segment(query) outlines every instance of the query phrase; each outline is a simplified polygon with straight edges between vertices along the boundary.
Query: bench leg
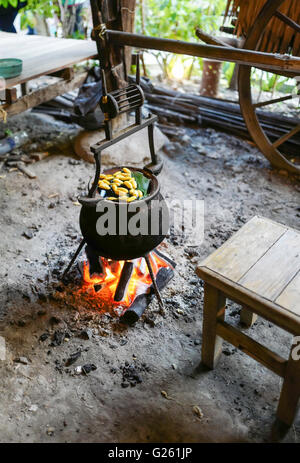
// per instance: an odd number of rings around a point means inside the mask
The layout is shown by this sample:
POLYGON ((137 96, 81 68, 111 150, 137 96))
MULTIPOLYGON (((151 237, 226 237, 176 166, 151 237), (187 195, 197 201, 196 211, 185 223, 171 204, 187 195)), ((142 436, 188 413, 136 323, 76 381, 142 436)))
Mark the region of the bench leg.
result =
POLYGON ((215 367, 222 351, 222 338, 216 335, 217 322, 223 320, 224 320, 226 299, 223 293, 207 283, 205 283, 204 290, 204 307, 203 330, 202 353, 202 363, 211 369, 215 367))
POLYGON ((250 310, 247 307, 243 306, 240 313, 240 322, 244 325, 249 328, 255 323, 258 317, 257 318, 257 314, 254 313, 250 310))
POLYGON ((281 392, 279 403, 277 411, 277 419, 281 422, 288 426, 292 425, 297 412, 297 408, 300 396, 300 349, 293 345, 291 350, 291 354, 287 364, 286 371, 281 392))

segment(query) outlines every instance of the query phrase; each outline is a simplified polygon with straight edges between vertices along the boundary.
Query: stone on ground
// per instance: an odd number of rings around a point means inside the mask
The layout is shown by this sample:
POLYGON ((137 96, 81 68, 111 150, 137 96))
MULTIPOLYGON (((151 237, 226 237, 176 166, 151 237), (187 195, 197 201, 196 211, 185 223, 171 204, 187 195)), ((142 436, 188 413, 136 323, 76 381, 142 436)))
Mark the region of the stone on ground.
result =
MULTIPOLYGON (((147 128, 146 128, 138 132, 110 147, 104 150, 102 154, 102 164, 111 165, 118 165, 129 164, 138 165, 142 166, 150 161, 150 153, 149 149, 147 128)), ((100 130, 98 131, 81 131, 75 139, 74 148, 77 156, 89 162, 94 162, 94 156, 90 149, 90 147, 99 141, 105 138, 104 130, 100 130)), ((168 138, 155 126, 154 134, 154 138, 156 153, 168 142, 168 138)))

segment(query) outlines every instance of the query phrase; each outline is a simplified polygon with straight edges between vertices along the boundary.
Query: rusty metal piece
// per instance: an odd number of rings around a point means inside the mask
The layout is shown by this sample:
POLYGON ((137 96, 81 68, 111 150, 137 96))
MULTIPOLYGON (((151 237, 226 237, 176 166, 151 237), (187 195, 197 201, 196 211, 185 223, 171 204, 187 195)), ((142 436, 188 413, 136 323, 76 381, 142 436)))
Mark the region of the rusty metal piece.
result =
POLYGON ((153 271, 149 256, 149 254, 146 254, 144 257, 146 261, 150 276, 153 284, 153 288, 158 301, 159 306, 161 315, 165 315, 164 305, 161 297, 159 289, 157 285, 155 277, 153 271))

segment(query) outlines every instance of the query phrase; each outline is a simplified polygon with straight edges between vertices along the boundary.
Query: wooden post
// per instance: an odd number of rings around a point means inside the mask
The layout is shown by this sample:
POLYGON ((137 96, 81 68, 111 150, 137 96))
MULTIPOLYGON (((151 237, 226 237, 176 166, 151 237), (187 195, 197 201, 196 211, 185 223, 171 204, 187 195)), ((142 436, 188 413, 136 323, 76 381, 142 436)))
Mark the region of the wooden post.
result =
POLYGON ((12 104, 16 102, 17 100, 17 90, 14 86, 13 88, 7 89, 5 91, 5 96, 6 104, 12 104))
POLYGON ((130 69, 131 61, 131 48, 114 44, 110 41, 105 33, 99 35, 102 25, 112 30, 129 32, 133 32, 136 0, 90 0, 92 12, 94 29, 92 35, 97 43, 100 64, 105 73, 107 88, 109 92, 118 88, 126 87, 127 83, 127 76, 130 69))
POLYGON ((256 314, 247 307, 245 306, 243 306, 240 313, 240 322, 244 325, 249 328, 250 327, 255 323, 258 317, 257 314, 256 314))
POLYGON ((200 89, 200 95, 208 97, 218 97, 219 83, 221 74, 221 70, 222 62, 210 59, 203 59, 203 68, 201 84, 200 89))
POLYGON ((202 363, 212 370, 215 367, 218 361, 222 351, 222 343, 223 341, 221 337, 217 335, 217 325, 218 321, 224 320, 226 299, 223 293, 209 284, 205 282, 204 291, 203 337, 202 344, 202 363))
POLYGON ((293 353, 293 349, 295 349, 295 343, 292 347, 289 359, 287 365, 279 402, 277 413, 277 419, 281 422, 288 426, 291 426, 293 422, 296 415, 297 409, 298 404, 300 396, 300 359, 295 358, 297 353, 293 353))
POLYGON ((170 39, 165 39, 124 32, 113 30, 108 30, 107 34, 111 42, 117 45, 127 45, 139 48, 151 49, 192 56, 233 62, 250 66, 254 66, 271 72, 279 70, 281 74, 295 76, 299 74, 300 68, 300 58, 295 56, 284 54, 274 54, 244 49, 238 49, 229 47, 210 45, 204 45, 196 43, 192 43, 170 39))

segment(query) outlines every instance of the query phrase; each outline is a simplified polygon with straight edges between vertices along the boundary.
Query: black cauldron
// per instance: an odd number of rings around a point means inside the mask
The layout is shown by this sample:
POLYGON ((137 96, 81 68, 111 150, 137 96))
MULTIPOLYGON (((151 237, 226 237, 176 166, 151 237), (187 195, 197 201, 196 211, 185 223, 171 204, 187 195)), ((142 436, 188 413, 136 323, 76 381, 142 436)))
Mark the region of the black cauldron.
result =
POLYGON ((139 200, 128 203, 111 201, 99 196, 94 198, 84 197, 80 197, 79 201, 82 205, 80 216, 80 226, 82 234, 87 244, 96 250, 101 256, 115 260, 129 260, 144 256, 158 246, 163 240, 168 232, 169 226, 169 213, 166 203, 161 194, 159 184, 155 175, 147 169, 139 169, 134 167, 122 166, 104 171, 104 174, 111 174, 122 169, 123 167, 127 167, 132 171, 136 171, 140 172, 150 180, 148 192, 148 196, 139 200))

